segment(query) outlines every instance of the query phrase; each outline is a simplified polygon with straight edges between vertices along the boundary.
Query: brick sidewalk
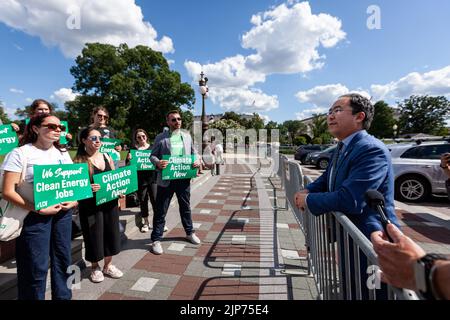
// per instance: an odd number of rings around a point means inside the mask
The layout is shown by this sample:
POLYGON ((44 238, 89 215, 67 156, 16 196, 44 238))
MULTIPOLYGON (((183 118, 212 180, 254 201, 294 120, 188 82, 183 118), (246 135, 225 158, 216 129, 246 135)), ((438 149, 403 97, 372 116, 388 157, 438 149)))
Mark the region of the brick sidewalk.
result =
MULTIPOLYGON (((74 290, 74 299, 126 300, 131 299, 160 300, 192 299, 199 300, 235 300, 298 299, 309 300, 316 299, 315 286, 311 278, 282 274, 284 267, 303 269, 305 262, 298 259, 304 252, 304 239, 291 212, 274 213, 271 207, 272 184, 258 175, 252 177, 253 168, 243 164, 235 164, 222 167, 223 175, 210 178, 210 182, 202 186, 203 196, 192 209, 194 226, 202 244, 197 246, 186 241, 184 231, 179 221, 164 237, 162 244, 165 254, 158 256, 149 251, 149 234, 133 233, 125 243, 122 252, 113 260, 124 272, 124 277, 118 280, 106 279, 102 284, 93 284, 88 279, 90 268, 84 269, 81 290, 74 290)), ((178 209, 176 205, 169 209, 168 215, 178 216, 178 209)))

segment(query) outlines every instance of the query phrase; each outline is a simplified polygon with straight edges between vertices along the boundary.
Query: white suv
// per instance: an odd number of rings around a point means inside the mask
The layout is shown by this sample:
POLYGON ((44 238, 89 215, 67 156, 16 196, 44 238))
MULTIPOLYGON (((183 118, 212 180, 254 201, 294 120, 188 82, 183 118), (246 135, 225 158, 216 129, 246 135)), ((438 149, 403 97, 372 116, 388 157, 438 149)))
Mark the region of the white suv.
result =
POLYGON ((432 194, 446 194, 445 181, 447 178, 444 172, 440 167, 440 156, 445 153, 450 152, 450 143, 445 141, 434 142, 406 143, 387 146, 391 152, 393 166, 395 178, 395 196, 397 200, 413 202, 422 202, 432 194))

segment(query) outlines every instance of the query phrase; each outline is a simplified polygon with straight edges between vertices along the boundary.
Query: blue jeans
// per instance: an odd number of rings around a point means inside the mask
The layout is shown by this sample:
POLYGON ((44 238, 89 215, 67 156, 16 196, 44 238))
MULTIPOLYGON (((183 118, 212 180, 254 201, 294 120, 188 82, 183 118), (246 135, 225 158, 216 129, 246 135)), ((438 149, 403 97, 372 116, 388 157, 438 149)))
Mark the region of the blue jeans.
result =
POLYGON ((72 210, 61 211, 55 215, 44 216, 34 212, 30 212, 25 219, 21 235, 17 238, 16 245, 17 276, 18 282, 18 300, 44 300, 45 298, 47 275, 50 261, 52 300, 69 300, 73 297, 71 291, 67 286, 67 280, 69 276, 67 269, 71 264, 71 239, 72 217, 72 210))
POLYGON ((156 200, 156 211, 153 217, 153 230, 151 236, 151 241, 160 241, 164 232, 165 218, 172 198, 175 192, 177 197, 179 206, 179 211, 182 224, 187 235, 191 235, 193 232, 193 228, 190 204, 190 179, 182 179, 178 180, 172 180, 168 187, 164 187, 158 186, 156 200))

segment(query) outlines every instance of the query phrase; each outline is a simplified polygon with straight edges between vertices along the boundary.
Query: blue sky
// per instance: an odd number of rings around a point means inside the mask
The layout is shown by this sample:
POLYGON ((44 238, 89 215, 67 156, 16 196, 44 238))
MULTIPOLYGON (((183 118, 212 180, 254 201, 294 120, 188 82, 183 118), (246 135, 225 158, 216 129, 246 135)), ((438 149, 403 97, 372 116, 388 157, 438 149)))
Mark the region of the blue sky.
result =
POLYGON ((448 39, 450 2, 445 0, 391 0, 289 1, 267 0, 218 0, 214 1, 164 0, 110 0, 106 1, 82 0, 37 0, 24 3, 17 0, 9 0, 0 2, 0 38, 2 42, 0 53, 0 99, 9 115, 36 98, 44 98, 63 106, 63 102, 74 98, 76 93, 72 92, 73 79, 69 71, 84 42, 100 41, 115 44, 126 42, 131 46, 144 44, 162 52, 171 63, 171 68, 181 74, 182 80, 191 84, 198 93, 194 114, 201 112, 201 98, 197 89, 198 74, 202 69, 209 79, 210 96, 207 102, 207 113, 219 113, 231 110, 238 112, 257 112, 269 119, 279 122, 291 119, 301 119, 326 110, 336 97, 349 91, 357 91, 372 97, 374 101, 384 99, 392 104, 413 94, 445 95, 450 98, 450 43, 448 39), (376 5, 380 13, 381 29, 368 29, 367 20, 372 18, 374 11, 366 12, 370 5, 376 5), (67 28, 67 20, 80 22, 79 28, 67 28))

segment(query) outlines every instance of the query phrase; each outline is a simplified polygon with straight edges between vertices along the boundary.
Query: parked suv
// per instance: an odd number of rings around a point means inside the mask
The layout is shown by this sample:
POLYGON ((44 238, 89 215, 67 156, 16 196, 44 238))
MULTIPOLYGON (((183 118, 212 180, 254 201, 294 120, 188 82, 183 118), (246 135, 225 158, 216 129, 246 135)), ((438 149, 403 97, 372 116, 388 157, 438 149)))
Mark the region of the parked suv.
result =
POLYGON ((450 143, 443 141, 434 142, 412 143, 406 143, 394 145, 387 145, 391 153, 395 179, 395 198, 400 201, 417 202, 421 202, 428 198, 431 194, 446 194, 445 181, 447 178, 444 172, 440 167, 440 157, 443 153, 450 152, 450 143))
POLYGON ((305 160, 306 160, 307 155, 312 152, 316 152, 321 151, 327 148, 327 146, 325 145, 302 145, 297 149, 295 154, 294 156, 295 160, 297 160, 301 162, 302 164, 306 164, 305 160))
POLYGON ((325 170, 331 160, 333 153, 337 145, 334 145, 322 151, 317 152, 313 152, 309 154, 308 155, 306 161, 307 164, 312 164, 316 166, 317 168, 325 170))

